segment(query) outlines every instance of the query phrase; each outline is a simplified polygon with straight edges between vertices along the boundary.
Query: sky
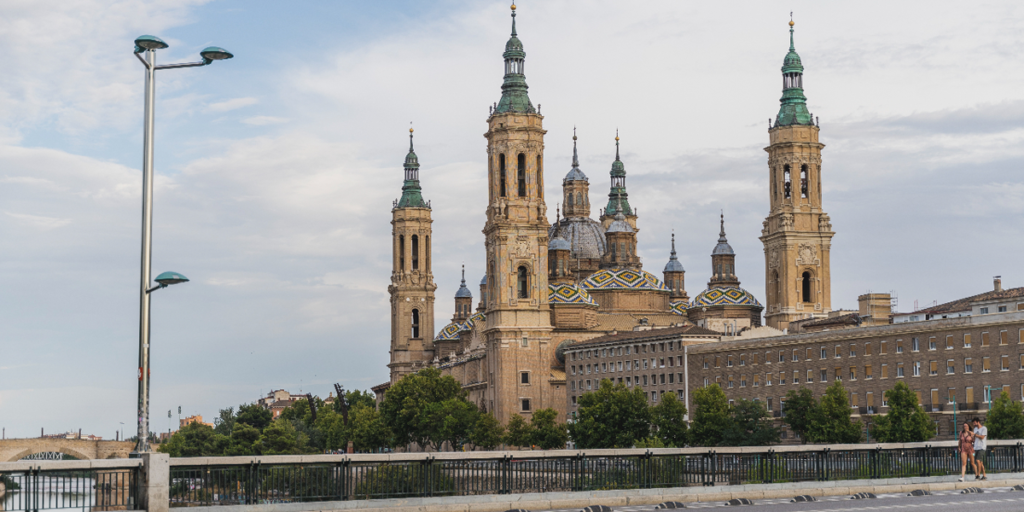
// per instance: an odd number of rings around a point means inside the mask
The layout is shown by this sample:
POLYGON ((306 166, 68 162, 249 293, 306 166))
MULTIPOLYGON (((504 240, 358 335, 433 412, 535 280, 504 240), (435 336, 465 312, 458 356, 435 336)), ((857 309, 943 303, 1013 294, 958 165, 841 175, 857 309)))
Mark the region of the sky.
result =
MULTIPOLYGON (((153 272, 180 271, 192 281, 156 292, 152 299, 152 431, 169 429, 168 411, 215 417, 219 409, 254 401, 274 388, 326 396, 336 384, 363 390, 388 380, 390 208, 400 191, 410 123, 414 126, 424 197, 432 201, 437 329, 450 320, 462 264, 475 296, 482 276, 487 108, 498 100, 510 20, 506 1, 277 2, 261 0, 9 0, 0 4, 0 270, 0 426, 9 438, 72 430, 113 438, 116 431, 135 432, 144 68, 132 55, 134 37, 152 33, 168 42, 157 63, 194 61, 206 45, 227 47, 236 57, 207 67, 159 71, 157 83, 153 272)), ((821 121, 823 201, 836 233, 831 250, 832 307, 854 309, 860 293, 895 291, 901 312, 982 292, 1001 274, 1005 287, 1024 286, 1024 66, 1024 4, 1017 2, 881 1, 587 2, 521 0, 516 13, 531 98, 545 116, 547 197, 560 198, 560 177, 570 169, 573 126, 577 128, 581 168, 589 177, 594 205, 607 195, 618 128, 631 203, 639 211, 639 252, 647 269, 660 276, 674 230, 691 297, 705 287, 722 211, 742 286, 764 299, 764 256, 758 236, 768 210, 767 123, 777 113, 792 10, 809 108, 821 121)))

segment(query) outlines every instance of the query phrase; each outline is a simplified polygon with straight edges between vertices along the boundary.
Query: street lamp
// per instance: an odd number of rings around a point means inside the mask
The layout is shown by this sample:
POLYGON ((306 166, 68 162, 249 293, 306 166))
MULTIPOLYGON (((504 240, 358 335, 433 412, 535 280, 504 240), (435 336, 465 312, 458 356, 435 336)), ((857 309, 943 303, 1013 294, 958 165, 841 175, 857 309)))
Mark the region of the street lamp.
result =
POLYGON ((156 36, 144 35, 136 38, 134 53, 146 68, 145 84, 143 186, 142 209, 143 213, 142 232, 140 306, 140 323, 138 383, 138 439, 134 453, 148 452, 149 415, 150 345, 150 293, 170 285, 189 281, 178 273, 165 272, 156 278, 158 286, 151 288, 152 212, 155 90, 155 71, 165 69, 205 66, 216 60, 225 60, 234 57, 231 53, 219 47, 208 47, 200 52, 202 60, 198 62, 156 66, 156 50, 167 48, 168 44, 156 36))

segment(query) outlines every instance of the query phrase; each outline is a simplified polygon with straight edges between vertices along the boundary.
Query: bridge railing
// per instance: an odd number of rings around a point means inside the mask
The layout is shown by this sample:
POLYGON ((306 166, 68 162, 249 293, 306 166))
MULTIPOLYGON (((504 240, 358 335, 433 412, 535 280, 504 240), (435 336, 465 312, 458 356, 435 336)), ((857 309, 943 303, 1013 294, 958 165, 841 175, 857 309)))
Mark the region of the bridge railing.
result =
MULTIPOLYGON (((169 506, 249 505, 279 503, 339 501, 391 498, 582 491, 842 480, 940 476, 960 474, 960 457, 954 441, 911 444, 779 446, 775 447, 492 452, 462 452, 249 457, 185 458, 170 459, 169 506)), ((1020 472, 1024 467, 1024 447, 1020 441, 989 441, 988 472, 1020 472)))
POLYGON ((138 459, 117 459, 111 460, 63 461, 26 461, 0 464, 0 511, 26 511, 72 509, 99 511, 132 510, 139 509, 141 489, 140 478, 142 461, 138 459))

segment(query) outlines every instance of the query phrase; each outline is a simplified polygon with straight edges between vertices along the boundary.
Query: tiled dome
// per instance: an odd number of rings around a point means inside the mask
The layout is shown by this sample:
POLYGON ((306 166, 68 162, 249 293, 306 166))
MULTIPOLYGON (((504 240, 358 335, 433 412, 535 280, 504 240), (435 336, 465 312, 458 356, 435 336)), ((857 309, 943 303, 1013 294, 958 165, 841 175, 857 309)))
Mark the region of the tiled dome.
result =
POLYGON ((653 275, 645 271, 638 271, 627 269, 614 270, 606 269, 595 273, 581 283, 579 287, 589 290, 624 289, 639 289, 665 291, 670 291, 667 287, 653 275))
POLYGON ((694 298, 689 305, 689 308, 727 305, 750 306, 763 307, 752 294, 742 288, 729 286, 731 287, 717 287, 708 289, 703 291, 694 298))
POLYGON ((598 305, 587 291, 575 285, 556 284, 554 285, 549 285, 549 302, 553 304, 575 304, 598 305))

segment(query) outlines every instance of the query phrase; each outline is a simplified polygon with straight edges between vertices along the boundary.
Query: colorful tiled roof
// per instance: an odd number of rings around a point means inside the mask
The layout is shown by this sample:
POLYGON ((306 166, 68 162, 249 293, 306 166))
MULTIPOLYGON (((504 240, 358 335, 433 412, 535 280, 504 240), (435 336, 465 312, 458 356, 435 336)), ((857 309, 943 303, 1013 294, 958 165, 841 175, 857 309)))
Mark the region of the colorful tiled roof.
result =
POLYGON ((450 341, 459 339, 460 333, 466 331, 472 330, 477 322, 483 322, 486 318, 486 314, 479 312, 470 317, 464 322, 454 322, 447 325, 435 336, 434 341, 450 341))
POLYGON ((670 303, 670 308, 673 313, 682 316, 686 316, 686 311, 689 305, 686 301, 674 301, 670 303))
POLYGON ((717 287, 708 289, 697 295, 689 305, 689 308, 730 305, 763 307, 752 294, 742 288, 729 286, 731 287, 717 287))
POLYGON ((598 305, 585 289, 583 289, 576 285, 559 284, 549 285, 549 302, 553 304, 573 304, 598 305))
POLYGON ((580 287, 589 290, 626 289, 639 289, 665 291, 669 291, 667 287, 653 275, 645 271, 636 271, 628 269, 613 270, 608 269, 599 271, 580 283, 580 287))

